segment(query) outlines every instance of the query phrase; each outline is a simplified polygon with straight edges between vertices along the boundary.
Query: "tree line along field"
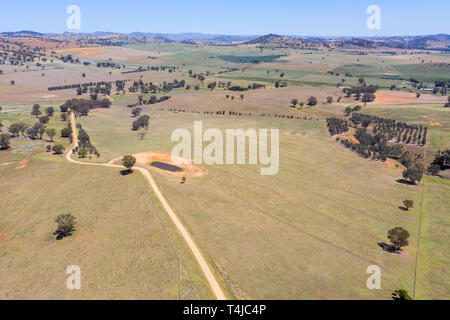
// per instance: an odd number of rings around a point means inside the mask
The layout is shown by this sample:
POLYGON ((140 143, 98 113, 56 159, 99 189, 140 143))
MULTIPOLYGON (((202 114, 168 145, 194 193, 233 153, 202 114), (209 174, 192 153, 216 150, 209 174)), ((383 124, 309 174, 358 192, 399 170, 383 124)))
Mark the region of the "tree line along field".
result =
MULTIPOLYGON (((100 155, 78 160, 104 164, 128 154, 151 151, 170 152, 174 144, 169 140, 173 131, 182 127, 192 131, 194 120, 202 120, 204 129, 280 128, 280 172, 275 176, 259 176, 259 167, 203 165, 206 175, 180 183, 180 177, 147 165, 157 184, 197 243, 229 297, 237 299, 390 299, 392 292, 401 288, 421 299, 444 299, 450 296, 449 287, 445 284, 448 271, 448 243, 445 239, 448 180, 428 176, 417 186, 399 183, 405 168, 397 161, 369 161, 347 150, 329 136, 326 117, 343 118, 345 107, 365 104, 344 95, 342 88, 358 85, 362 76, 369 85, 381 86, 376 95, 400 95, 397 91, 387 91, 393 84, 400 88, 404 81, 395 78, 424 76, 423 80, 444 79, 444 75, 427 66, 428 60, 445 61, 445 57, 426 55, 424 63, 387 55, 358 56, 342 52, 328 53, 287 49, 261 49, 251 46, 223 47, 170 44, 130 44, 117 49, 78 51, 72 48, 66 51, 92 62, 110 60, 125 64, 128 71, 140 66, 174 65, 179 68, 174 73, 150 71, 123 74, 119 71, 80 65, 66 65, 58 81, 53 77, 48 83, 74 84, 103 78, 128 80, 161 83, 182 80, 200 90, 173 89, 169 94, 171 99, 155 104, 139 104, 139 94, 145 101, 155 94, 130 93, 116 94, 113 88, 111 108, 90 110, 87 116, 77 115, 77 120, 100 155), (409 244, 401 255, 383 251, 389 229, 403 227, 410 232, 409 244), (371 291, 366 288, 367 267, 378 264, 382 271, 382 289, 371 291), (236 93, 224 88, 208 89, 208 83, 230 80, 233 85, 245 88, 253 83, 264 84, 265 88, 236 93), (140 117, 131 115, 135 107, 141 107, 140 115, 150 116, 149 128, 142 140, 131 124, 140 117), (293 98, 305 103, 312 96, 317 98, 317 105, 290 106, 293 98), (415 206, 406 212, 400 208, 406 199, 413 200, 415 206), (189 71, 205 74, 205 81, 191 78, 189 71), (287 86, 276 88, 274 82, 286 82, 287 86)), ((0 212, 0 246, 4 251, 0 256, 1 298, 88 299, 207 299, 213 296, 196 263, 153 194, 149 193, 144 180, 138 174, 122 175, 117 169, 73 166, 62 157, 46 152, 47 141, 35 140, 30 152, 13 153, 19 146, 31 142, 22 137, 13 140, 10 150, 0 152, 0 183, 2 190, 8 190, 6 201, 0 212), (73 236, 60 242, 51 235, 56 226, 54 219, 63 212, 77 216, 78 224, 73 236), (65 267, 79 263, 86 274, 84 291, 72 294, 65 289, 65 267)), ((378 104, 376 99, 362 108, 361 113, 429 127, 426 149, 429 162, 439 150, 449 149, 449 108, 443 108, 445 97, 430 94, 438 103, 424 103, 423 97, 412 104, 378 104)), ((9 94, 0 116, 5 129, 12 123, 23 121, 31 124, 37 121, 30 116, 33 103, 40 103, 42 108, 52 105, 57 112, 48 125, 59 131, 68 125, 60 119, 59 107, 67 97, 89 99, 89 94, 77 97, 74 90, 58 91, 50 102, 36 100, 42 89, 30 82, 24 90, 39 90, 20 104, 20 97, 9 94)), ((71 149, 70 141, 57 135, 54 144, 61 143, 67 151, 71 149)), ((9 73, 0 77, 3 86, 8 85, 9 73)), ((156 93, 158 99, 168 93, 156 93)), ((108 98, 100 93, 98 99, 108 98)))

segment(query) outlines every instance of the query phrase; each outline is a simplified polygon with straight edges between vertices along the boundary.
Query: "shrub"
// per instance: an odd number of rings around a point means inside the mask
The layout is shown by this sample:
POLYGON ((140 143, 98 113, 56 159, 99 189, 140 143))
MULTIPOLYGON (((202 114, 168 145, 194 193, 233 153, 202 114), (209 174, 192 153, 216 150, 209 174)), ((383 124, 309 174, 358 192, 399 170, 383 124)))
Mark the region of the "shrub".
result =
POLYGON ((53 235, 57 235, 57 240, 62 240, 63 238, 71 236, 75 229, 76 222, 76 218, 70 214, 65 214, 67 215, 61 215, 57 217, 55 221, 58 225, 57 229, 53 235))

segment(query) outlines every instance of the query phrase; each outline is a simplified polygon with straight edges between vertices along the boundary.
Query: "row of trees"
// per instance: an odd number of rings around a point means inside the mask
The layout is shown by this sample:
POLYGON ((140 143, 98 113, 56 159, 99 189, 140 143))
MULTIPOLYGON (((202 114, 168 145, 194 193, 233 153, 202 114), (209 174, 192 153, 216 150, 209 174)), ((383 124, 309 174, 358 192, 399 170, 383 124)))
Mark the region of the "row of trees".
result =
POLYGON ((347 121, 342 119, 336 118, 328 118, 327 121, 327 125, 330 135, 333 136, 338 134, 342 134, 346 132, 348 132, 349 128, 347 121))
POLYGON ((78 132, 78 145, 79 146, 74 149, 74 153, 78 153, 79 158, 85 158, 88 154, 90 155, 94 155, 100 158, 100 154, 95 146, 91 143, 90 138, 88 134, 78 122, 77 126, 78 132))
POLYGON ((356 86, 349 88, 344 88, 343 91, 346 97, 348 98, 352 96, 356 99, 354 100, 359 100, 365 104, 365 107, 368 102, 371 102, 375 100, 375 94, 379 87, 377 86, 371 85, 367 86, 363 81, 361 86, 356 86))
POLYGON ((20 123, 15 123, 11 124, 8 130, 10 134, 14 137, 19 137, 20 134, 25 137, 27 137, 34 140, 38 138, 42 140, 44 133, 49 137, 51 142, 53 142, 53 139, 56 135, 56 130, 52 128, 48 128, 41 123, 36 123, 31 127, 27 124, 23 122, 18 122, 20 123))
POLYGON ((96 100, 72 99, 68 100, 62 105, 60 107, 61 112, 65 113, 71 110, 78 116, 87 116, 92 109, 103 108, 111 108, 111 103, 110 99, 96 100))
POLYGON ((350 121, 356 129, 359 125, 365 129, 372 125, 372 132, 374 135, 381 134, 389 141, 406 144, 416 144, 420 146, 426 145, 428 131, 427 127, 414 125, 409 125, 403 122, 397 122, 394 120, 353 112, 350 121))

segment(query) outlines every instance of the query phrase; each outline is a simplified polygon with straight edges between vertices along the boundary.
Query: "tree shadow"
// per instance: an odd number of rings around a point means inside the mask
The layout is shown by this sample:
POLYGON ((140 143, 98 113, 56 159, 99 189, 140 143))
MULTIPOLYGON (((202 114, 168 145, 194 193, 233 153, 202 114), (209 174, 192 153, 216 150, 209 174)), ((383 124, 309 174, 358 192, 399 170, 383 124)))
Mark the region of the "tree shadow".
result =
POLYGON ((386 242, 381 242, 383 243, 378 243, 378 244, 383 250, 384 251, 390 253, 398 253, 397 247, 396 249, 395 246, 390 245, 385 243, 386 242))
POLYGON ((57 232, 54 232, 53 235, 57 236, 56 239, 58 241, 64 240, 63 239, 68 237, 72 237, 73 233, 77 230, 74 228, 69 231, 69 232, 65 234, 57 232))
POLYGON ((120 170, 120 175, 125 176, 132 174, 134 172, 131 170, 122 170, 121 172, 120 170))
POLYGON ((398 207, 398 208, 403 211, 409 211, 408 208, 401 206, 398 207))
POLYGON ((416 186, 416 183, 414 183, 404 179, 401 179, 397 180, 398 183, 412 186, 416 186))

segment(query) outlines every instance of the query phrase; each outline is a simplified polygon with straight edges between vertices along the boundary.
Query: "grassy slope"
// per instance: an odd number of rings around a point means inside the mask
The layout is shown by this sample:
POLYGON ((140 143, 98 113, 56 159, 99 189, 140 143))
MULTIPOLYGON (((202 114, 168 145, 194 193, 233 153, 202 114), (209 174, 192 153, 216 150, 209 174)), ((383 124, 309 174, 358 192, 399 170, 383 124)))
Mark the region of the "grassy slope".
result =
POLYGON ((343 149, 329 138, 323 123, 312 121, 252 120, 233 117, 219 118, 188 114, 175 114, 153 111, 150 132, 145 141, 141 143, 129 127, 131 121, 127 108, 116 106, 111 109, 94 111, 94 116, 80 119, 106 160, 128 152, 151 150, 170 151, 173 144, 170 140, 171 131, 178 128, 192 128, 194 119, 204 118, 204 127, 224 128, 274 127, 282 130, 280 174, 273 177, 260 177, 259 168, 252 166, 208 166, 209 176, 189 181, 187 185, 180 185, 178 180, 154 169, 156 181, 209 258, 225 280, 229 289, 236 297, 301 299, 338 298, 375 298, 388 299, 395 288, 402 287, 412 290, 414 263, 414 255, 406 257, 385 253, 378 247, 377 242, 386 241, 387 230, 397 226, 402 226, 412 231, 412 244, 408 251, 415 252, 415 236, 413 230, 417 229, 417 210, 413 210, 407 215, 397 208, 405 198, 418 198, 418 189, 395 183, 402 173, 398 169, 386 169, 383 164, 363 160, 343 149), (382 267, 384 283, 382 292, 367 291, 365 283, 368 276, 365 271, 372 263, 382 267))
MULTIPOLYGON (((62 157, 52 156, 44 152, 45 143, 35 140, 32 152, 12 154, 11 150, 0 153, 0 188, 6 192, 0 212, 0 298, 8 299, 177 299, 181 289, 181 297, 191 299, 212 297, 203 278, 191 256, 174 231, 159 205, 148 190, 145 180, 139 175, 121 176, 118 171, 113 169, 81 167, 66 163, 62 157), (78 218, 78 227, 73 237, 57 242, 52 234, 56 227, 54 220, 61 213, 71 213, 78 218), (82 271, 82 291, 69 292, 65 286, 67 267, 74 264, 80 266, 82 271), (33 157, 31 164, 22 170, 15 170, 17 163, 27 157, 33 157), (180 273, 178 256, 181 262, 180 273)), ((9 112, 3 119, 28 121, 29 110, 23 108, 20 115, 9 112)), ((13 140, 13 148, 31 142, 24 139, 13 140)), ((58 116, 50 123, 50 127, 64 126, 58 116)))
POLYGON ((416 298, 421 299, 450 299, 450 286, 448 277, 450 261, 448 254, 450 251, 450 241, 448 231, 450 227, 448 219, 448 209, 450 206, 450 181, 432 177, 427 177, 425 182, 422 225, 418 271, 416 294, 416 298))

